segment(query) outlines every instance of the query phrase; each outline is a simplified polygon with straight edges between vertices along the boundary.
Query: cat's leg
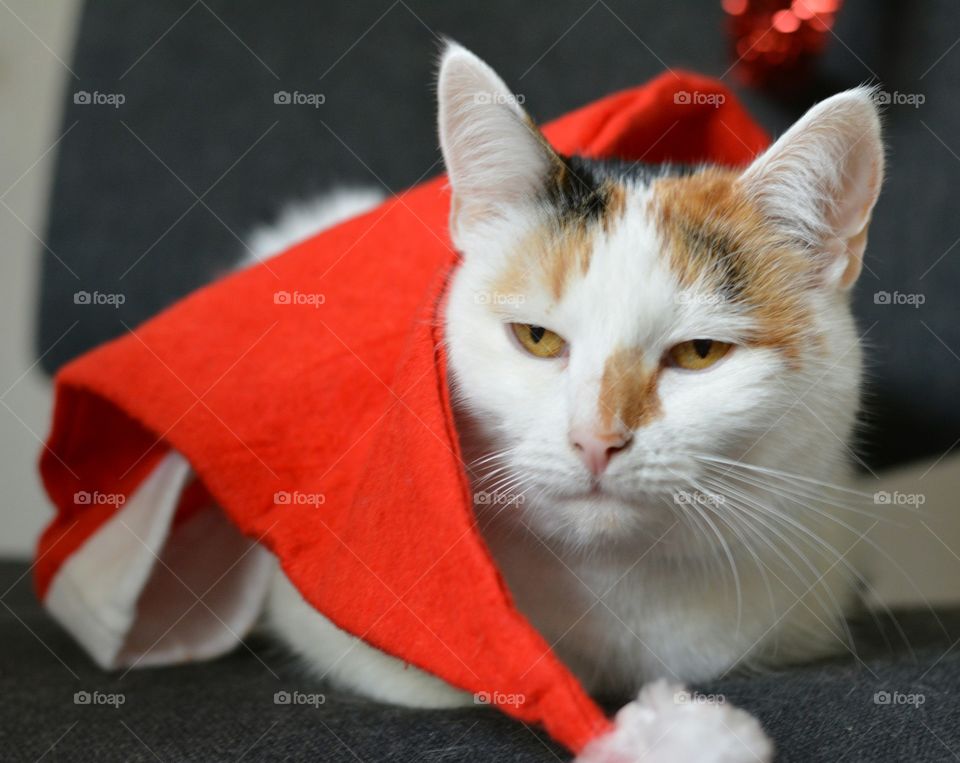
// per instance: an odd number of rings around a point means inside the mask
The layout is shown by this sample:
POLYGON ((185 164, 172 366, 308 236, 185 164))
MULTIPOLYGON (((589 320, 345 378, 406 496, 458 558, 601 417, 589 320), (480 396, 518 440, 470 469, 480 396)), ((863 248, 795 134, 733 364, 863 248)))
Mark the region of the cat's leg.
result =
POLYGON ((710 701, 692 694, 680 686, 661 680, 645 685, 636 700, 623 707, 617 714, 613 730, 589 743, 574 763, 704 763, 768 763, 773 760, 773 746, 756 719, 747 712, 717 698, 710 701))
POLYGON ((279 568, 274 577, 266 603, 265 625, 270 632, 297 655, 311 673, 341 687, 378 701, 418 708, 452 708, 473 704, 473 696, 451 686, 440 679, 388 655, 338 628, 306 602, 279 568))

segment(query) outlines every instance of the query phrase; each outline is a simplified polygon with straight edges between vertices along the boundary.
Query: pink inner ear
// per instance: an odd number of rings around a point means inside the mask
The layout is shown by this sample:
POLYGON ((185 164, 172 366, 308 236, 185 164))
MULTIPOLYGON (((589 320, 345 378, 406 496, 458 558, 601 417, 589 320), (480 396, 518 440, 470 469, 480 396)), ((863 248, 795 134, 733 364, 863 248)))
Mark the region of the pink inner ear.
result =
POLYGON ((825 281, 842 288, 851 286, 859 274, 866 241, 866 229, 882 183, 884 160, 878 115, 871 91, 864 87, 836 95, 816 105, 744 173, 744 184, 768 214, 817 251, 830 256, 822 274, 825 281))
POLYGON ((846 241, 846 267, 839 281, 839 286, 843 289, 849 288, 858 278, 862 268, 863 255, 867 240, 867 224, 870 220, 866 220, 860 232, 846 241))
POLYGON ((829 215, 830 226, 837 232, 839 250, 837 254, 846 260, 846 266, 838 282, 840 289, 848 289, 855 283, 862 269, 862 262, 867 241, 867 231, 873 207, 878 196, 881 179, 881 169, 874 146, 858 144, 854 146, 845 166, 837 201, 829 215))
MULTIPOLYGON (((836 193, 837 198, 827 216, 832 228, 841 240, 852 239, 862 233, 869 222, 870 214, 879 192, 880 176, 879 166, 871 146, 856 145, 847 159, 841 181, 841 186, 836 193)), ((859 254, 863 254, 861 245, 859 254)))

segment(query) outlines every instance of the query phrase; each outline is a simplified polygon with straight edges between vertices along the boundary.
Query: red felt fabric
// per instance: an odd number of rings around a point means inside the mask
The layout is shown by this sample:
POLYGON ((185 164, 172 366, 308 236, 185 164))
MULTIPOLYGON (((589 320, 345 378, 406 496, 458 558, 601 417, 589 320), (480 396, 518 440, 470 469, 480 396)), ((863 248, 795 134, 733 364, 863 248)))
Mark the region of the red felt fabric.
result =
MULTIPOLYGON (((112 507, 76 504, 76 491, 130 494, 171 447, 186 456, 205 488, 240 530, 270 547, 305 598, 345 630, 468 691, 523 695, 526 701, 501 708, 522 721, 543 724, 555 739, 576 751, 610 724, 515 607, 474 525, 469 490, 451 417, 439 324, 446 278, 457 260, 446 233, 449 193, 441 177, 400 195, 370 213, 314 237, 269 262, 199 290, 134 331, 79 358, 58 373, 52 431, 39 468, 57 513, 40 541, 35 571, 38 590, 43 596, 60 565, 111 515, 112 507), (276 293, 323 294, 323 304, 277 304, 276 293), (277 503, 277 492, 305 496, 306 503, 277 503)), ((644 86, 614 94, 556 120, 544 131, 561 152, 647 161, 745 163, 767 144, 767 139, 722 84, 690 73, 666 73, 644 86), (677 92, 718 94, 724 103, 677 103, 677 92)))

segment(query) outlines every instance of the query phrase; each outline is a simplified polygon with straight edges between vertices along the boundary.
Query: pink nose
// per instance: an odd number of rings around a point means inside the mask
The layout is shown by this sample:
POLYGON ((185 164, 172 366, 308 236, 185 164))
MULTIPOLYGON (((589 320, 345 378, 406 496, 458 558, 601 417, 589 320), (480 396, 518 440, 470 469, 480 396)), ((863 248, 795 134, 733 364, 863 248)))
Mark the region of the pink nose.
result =
POLYGON ((606 469, 611 459, 618 453, 626 449, 632 438, 630 432, 608 431, 598 431, 586 429, 575 429, 571 431, 570 442, 580 458, 594 476, 600 476, 606 469))

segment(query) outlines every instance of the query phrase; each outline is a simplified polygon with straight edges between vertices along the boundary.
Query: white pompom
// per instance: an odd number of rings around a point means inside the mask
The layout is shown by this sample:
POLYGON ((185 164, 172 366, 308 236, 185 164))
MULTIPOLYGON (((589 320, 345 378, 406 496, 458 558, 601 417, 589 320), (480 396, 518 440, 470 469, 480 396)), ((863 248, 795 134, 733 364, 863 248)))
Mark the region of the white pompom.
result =
POLYGON ((683 687, 660 680, 644 687, 636 700, 624 706, 616 715, 614 729, 588 744, 574 763, 702 763, 767 763, 773 759, 773 746, 756 719, 748 713, 729 704, 721 697, 707 697, 692 694, 683 687))

